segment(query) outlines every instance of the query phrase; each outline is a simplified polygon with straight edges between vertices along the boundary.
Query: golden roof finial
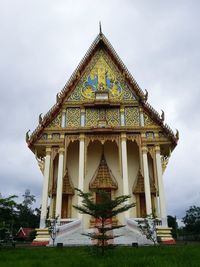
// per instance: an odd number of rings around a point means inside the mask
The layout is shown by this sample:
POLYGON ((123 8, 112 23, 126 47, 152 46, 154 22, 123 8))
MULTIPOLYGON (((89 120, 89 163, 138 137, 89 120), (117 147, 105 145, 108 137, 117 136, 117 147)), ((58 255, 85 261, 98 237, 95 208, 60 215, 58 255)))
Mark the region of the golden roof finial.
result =
POLYGON ((99 34, 102 35, 102 32, 101 21, 99 21, 99 34))

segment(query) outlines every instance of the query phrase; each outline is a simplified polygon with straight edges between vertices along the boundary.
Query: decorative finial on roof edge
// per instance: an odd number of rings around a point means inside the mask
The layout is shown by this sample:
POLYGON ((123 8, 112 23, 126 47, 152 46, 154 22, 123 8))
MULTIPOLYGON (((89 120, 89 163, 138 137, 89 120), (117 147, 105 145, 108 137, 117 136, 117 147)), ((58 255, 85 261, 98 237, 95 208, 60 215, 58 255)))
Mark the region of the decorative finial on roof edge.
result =
POLYGON ((179 132, 177 128, 176 130, 176 134, 175 135, 177 140, 179 140, 179 132))
POLYGON ((102 32, 101 21, 99 21, 99 34, 102 35, 102 32))
POLYGON ((26 142, 28 142, 30 138, 29 134, 30 130, 30 128, 26 133, 26 142))

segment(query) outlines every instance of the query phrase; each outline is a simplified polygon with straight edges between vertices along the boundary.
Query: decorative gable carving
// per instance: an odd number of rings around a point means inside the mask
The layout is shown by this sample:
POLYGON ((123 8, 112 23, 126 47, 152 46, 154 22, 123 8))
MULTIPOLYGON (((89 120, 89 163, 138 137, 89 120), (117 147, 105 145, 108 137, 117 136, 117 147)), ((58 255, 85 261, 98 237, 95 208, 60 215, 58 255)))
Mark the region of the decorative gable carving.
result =
POLYGON ((61 113, 59 113, 56 117, 48 126, 48 128, 60 128, 61 126, 61 113))
POLYGON ((67 108, 66 113, 66 126, 69 127, 79 127, 80 125, 80 115, 81 113, 80 108, 67 108))
POLYGON ((98 127, 100 121, 106 121, 106 126, 114 127, 115 126, 119 126, 120 124, 120 113, 119 108, 107 108, 109 109, 103 108, 87 108, 86 111, 86 127, 98 127))
MULTIPOLYGON (((142 174, 140 169, 139 169, 135 183, 133 186, 133 192, 134 194, 138 194, 145 193, 144 184, 144 178, 142 174)), ((155 185, 152 178, 150 176, 150 187, 151 193, 156 193, 156 190, 155 185)))
POLYGON ((95 96, 97 92, 108 92, 110 102, 111 101, 118 101, 122 100, 127 101, 132 101, 136 99, 132 91, 127 86, 124 79, 123 75, 119 71, 111 59, 103 49, 99 49, 94 56, 89 64, 86 68, 85 72, 78 83, 78 84, 69 97, 67 101, 79 101, 90 102, 95 100, 95 96))
MULTIPOLYGON (((175 135, 168 125, 164 121, 164 111, 161 115, 153 109, 153 107, 147 102, 148 96, 148 92, 144 93, 139 86, 115 51, 110 43, 104 35, 105 34, 99 34, 92 44, 84 57, 62 90, 57 95, 55 104, 43 117, 39 114, 39 123, 35 130, 29 136, 29 130, 26 134, 26 141, 30 149, 35 153, 35 145, 38 140, 44 141, 47 139, 45 135, 46 128, 52 128, 61 129, 61 115, 63 119, 65 118, 61 114, 63 109, 67 108, 68 117, 66 116, 65 124, 66 128, 79 128, 80 124, 80 115, 79 111, 71 108, 80 107, 91 107, 95 105, 102 106, 100 105, 115 107, 119 105, 127 107, 139 105, 147 113, 144 113, 144 127, 160 126, 172 145, 171 149, 173 150, 177 143, 179 138, 179 133, 175 135)), ((126 126, 139 126, 138 111, 136 110, 126 109, 126 126)), ((104 121, 99 120, 98 124, 100 127, 113 126, 117 126, 119 120, 114 120, 114 115, 110 113, 104 121), (106 120, 110 120, 110 124, 107 124, 106 120)))
POLYGON ((128 126, 139 126, 139 108, 137 107, 128 107, 126 108, 125 109, 125 124, 128 126))
POLYGON ((68 172, 68 170, 66 170, 66 171, 63 178, 63 194, 67 194, 74 195, 74 187, 68 172))
POLYGON ((89 185, 89 188, 92 189, 103 189, 107 188, 114 189, 116 190, 118 187, 117 182, 107 164, 105 159, 104 154, 103 154, 99 165, 89 185))
POLYGON ((147 113, 144 113, 144 125, 147 126, 158 126, 158 124, 153 121, 147 113))

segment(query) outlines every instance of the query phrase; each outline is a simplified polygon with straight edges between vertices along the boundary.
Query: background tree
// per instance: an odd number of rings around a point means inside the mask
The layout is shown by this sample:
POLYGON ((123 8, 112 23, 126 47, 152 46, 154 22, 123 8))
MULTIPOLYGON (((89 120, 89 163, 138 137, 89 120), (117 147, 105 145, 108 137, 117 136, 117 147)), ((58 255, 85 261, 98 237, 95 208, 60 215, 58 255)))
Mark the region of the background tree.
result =
POLYGON ((177 233, 178 225, 176 220, 176 216, 172 217, 174 216, 169 215, 167 216, 168 226, 172 228, 172 234, 173 238, 177 239, 175 238, 177 238, 177 233))
POLYGON ((16 195, 12 195, 8 197, 3 197, 0 193, 0 239, 5 239, 8 235, 12 234, 14 225, 17 218, 17 208, 16 210, 17 204, 15 200, 17 197, 16 195))
POLYGON ((24 227, 33 228, 37 228, 39 225, 39 221, 40 213, 39 209, 35 208, 34 210, 32 207, 35 201, 35 196, 31 194, 29 189, 26 189, 24 195, 22 195, 23 197, 23 202, 17 205, 18 213, 18 219, 16 223, 16 228, 24 227))
POLYGON ((184 231, 187 233, 196 234, 200 234, 200 207, 193 205, 195 206, 190 206, 190 207, 186 212, 185 218, 184 216, 182 219, 183 223, 185 224, 184 231))
POLYGON ((0 193, 0 239, 5 240, 7 236, 11 236, 9 235, 15 236, 15 235, 20 228, 21 227, 36 228, 39 226, 40 210, 37 208, 33 209, 32 206, 34 204, 35 200, 35 196, 30 194, 30 190, 26 190, 24 195, 23 196, 23 200, 21 203, 17 203, 16 200, 17 196, 16 195, 12 195, 8 197, 3 197, 0 193))
POLYGON ((108 193, 102 190, 98 191, 100 199, 100 203, 96 203, 93 198, 91 193, 84 193, 80 190, 76 188, 78 194, 82 199, 82 206, 78 205, 72 206, 76 209, 81 213, 90 215, 95 218, 98 222, 95 226, 98 232, 84 234, 88 236, 93 240, 97 240, 97 247, 101 247, 102 255, 104 255, 105 248, 111 247, 113 245, 108 245, 108 240, 111 240, 118 236, 113 236, 112 230, 126 226, 122 225, 113 226, 109 219, 119 214, 126 211, 135 206, 135 203, 127 204, 127 200, 131 197, 126 195, 117 197, 113 200, 111 199, 108 193))

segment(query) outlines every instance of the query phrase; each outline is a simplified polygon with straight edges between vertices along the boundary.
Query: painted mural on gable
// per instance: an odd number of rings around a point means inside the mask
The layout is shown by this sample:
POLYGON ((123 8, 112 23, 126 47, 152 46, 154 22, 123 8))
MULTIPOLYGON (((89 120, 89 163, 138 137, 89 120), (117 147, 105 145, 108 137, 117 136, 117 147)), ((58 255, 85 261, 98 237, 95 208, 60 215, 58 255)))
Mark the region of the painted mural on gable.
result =
POLYGON ((78 84, 69 97, 67 101, 93 101, 95 98, 95 93, 99 91, 105 91, 109 93, 109 99, 113 101, 120 101, 118 100, 131 101, 136 100, 136 99, 132 91, 127 86, 124 80, 124 78, 110 58, 104 50, 98 50, 88 66, 86 68, 85 73, 81 78, 78 84))

